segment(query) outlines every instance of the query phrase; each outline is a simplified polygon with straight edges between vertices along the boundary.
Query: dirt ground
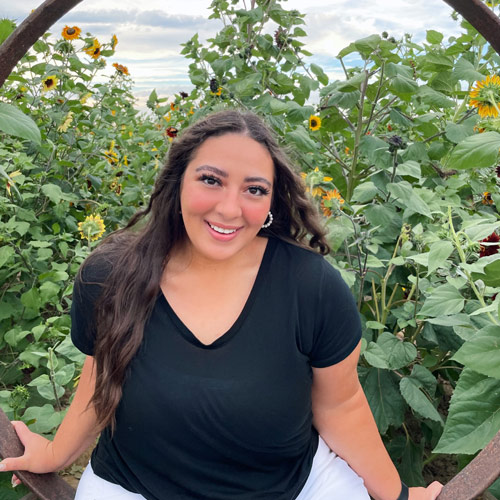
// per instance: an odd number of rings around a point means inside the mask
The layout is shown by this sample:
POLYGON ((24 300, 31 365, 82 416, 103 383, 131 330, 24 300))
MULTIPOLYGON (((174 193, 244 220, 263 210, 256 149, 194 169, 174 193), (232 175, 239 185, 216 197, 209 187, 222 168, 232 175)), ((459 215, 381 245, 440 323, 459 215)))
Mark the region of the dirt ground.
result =
POLYGON ((93 448, 94 447, 90 447, 72 466, 68 467, 59 473, 66 482, 76 489, 80 478, 82 474, 90 459, 93 448))

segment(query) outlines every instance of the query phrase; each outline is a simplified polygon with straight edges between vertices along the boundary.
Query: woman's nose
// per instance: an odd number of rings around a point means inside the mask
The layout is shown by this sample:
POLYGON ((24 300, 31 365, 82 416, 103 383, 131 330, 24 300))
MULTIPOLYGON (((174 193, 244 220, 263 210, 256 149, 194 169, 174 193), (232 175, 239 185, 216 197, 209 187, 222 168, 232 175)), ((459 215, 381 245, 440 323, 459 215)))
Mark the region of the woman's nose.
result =
POLYGON ((238 192, 231 190, 224 190, 224 192, 216 206, 216 210, 224 219, 229 220, 237 218, 241 216, 242 212, 239 196, 238 192))

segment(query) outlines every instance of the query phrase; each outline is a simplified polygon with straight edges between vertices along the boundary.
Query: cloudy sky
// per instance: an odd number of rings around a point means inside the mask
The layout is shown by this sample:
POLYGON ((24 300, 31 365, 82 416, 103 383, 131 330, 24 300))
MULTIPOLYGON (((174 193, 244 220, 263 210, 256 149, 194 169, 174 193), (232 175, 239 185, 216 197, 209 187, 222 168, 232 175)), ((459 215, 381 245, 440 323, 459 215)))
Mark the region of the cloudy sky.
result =
MULTIPOLYGON (((111 62, 118 62, 127 66, 135 82, 134 93, 142 102, 154 87, 160 96, 167 96, 181 90, 189 91, 192 87, 187 76, 187 68, 190 61, 180 56, 181 44, 198 32, 201 41, 214 36, 221 26, 218 20, 209 20, 211 0, 190 0, 178 1, 152 0, 141 1, 133 0, 84 0, 60 20, 50 31, 58 35, 64 25, 78 25, 83 33, 90 32, 101 41, 109 41, 113 33, 117 35, 119 42, 111 62)), ((376 33, 386 31, 397 38, 405 33, 412 33, 416 42, 425 38, 426 30, 433 29, 443 32, 446 36, 459 34, 458 24, 451 19, 451 8, 442 0, 286 0, 281 3, 285 9, 296 9, 306 14, 306 49, 314 54, 310 61, 321 65, 332 78, 341 73, 335 57, 340 50, 354 40, 376 33)), ((0 18, 7 17, 19 23, 35 8, 41 4, 43 0, 0 0, 0 18)))

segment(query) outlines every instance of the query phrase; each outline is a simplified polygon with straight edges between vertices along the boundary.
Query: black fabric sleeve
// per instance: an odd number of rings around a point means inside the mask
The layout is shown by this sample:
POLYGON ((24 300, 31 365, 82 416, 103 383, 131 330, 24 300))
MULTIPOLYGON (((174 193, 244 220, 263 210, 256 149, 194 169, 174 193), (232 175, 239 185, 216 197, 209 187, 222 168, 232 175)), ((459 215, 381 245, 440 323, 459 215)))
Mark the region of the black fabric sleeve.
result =
POLYGON ((320 368, 330 366, 343 360, 354 350, 361 338, 361 321, 353 295, 338 271, 331 266, 326 260, 322 258, 321 275, 318 279, 319 283, 316 314, 312 348, 309 354, 311 366, 320 368))
POLYGON ((94 355, 94 345, 97 332, 95 307, 101 294, 110 270, 110 265, 104 261, 97 262, 93 261, 84 263, 74 282, 72 304, 70 313, 72 322, 71 329, 71 338, 73 343, 83 354, 94 355))

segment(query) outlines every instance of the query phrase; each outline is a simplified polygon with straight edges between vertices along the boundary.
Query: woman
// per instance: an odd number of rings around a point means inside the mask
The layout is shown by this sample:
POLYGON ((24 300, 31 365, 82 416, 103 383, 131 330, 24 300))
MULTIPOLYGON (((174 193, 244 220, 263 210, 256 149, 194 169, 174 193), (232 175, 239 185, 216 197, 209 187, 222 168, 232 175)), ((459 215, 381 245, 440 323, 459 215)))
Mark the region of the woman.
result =
MULTIPOLYGON (((26 449, 22 457, 3 460, 3 470, 27 469, 37 473, 58 470, 70 463, 101 435, 80 483, 76 499, 269 499, 278 500, 367 499, 394 500, 409 496, 384 448, 356 374, 360 345, 360 321, 350 291, 323 257, 329 250, 315 210, 305 194, 301 178, 291 168, 267 127, 254 114, 223 110, 194 124, 172 143, 167 162, 158 179, 148 207, 133 217, 126 228, 110 236, 85 262, 75 283, 72 312, 74 344, 87 355, 76 395, 52 443, 30 431, 22 422, 13 423, 26 449)), ((410 488, 410 500, 436 499, 442 485, 434 483, 427 488, 410 488)))

